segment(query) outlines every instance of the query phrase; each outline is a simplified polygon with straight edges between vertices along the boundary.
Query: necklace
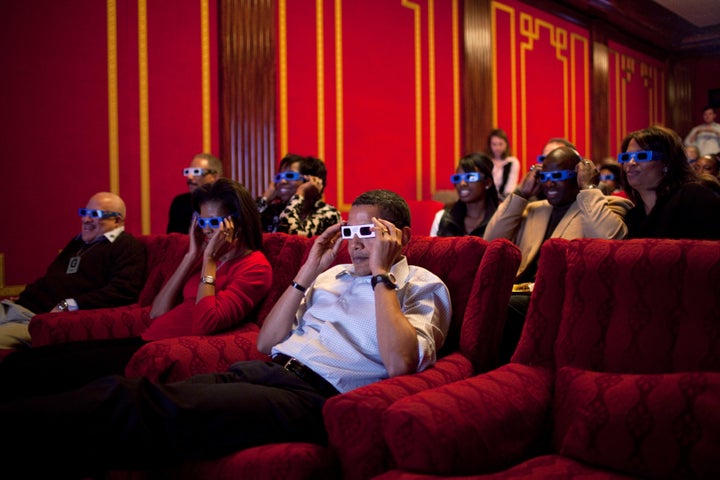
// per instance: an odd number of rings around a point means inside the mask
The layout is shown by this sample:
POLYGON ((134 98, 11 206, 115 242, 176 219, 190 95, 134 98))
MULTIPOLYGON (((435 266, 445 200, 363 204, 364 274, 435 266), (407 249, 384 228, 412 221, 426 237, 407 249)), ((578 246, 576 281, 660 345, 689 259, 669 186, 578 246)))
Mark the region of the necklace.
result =
POLYGON ((78 251, 75 256, 70 258, 66 272, 66 274, 73 274, 78 271, 82 255, 86 254, 100 242, 93 242, 88 248, 87 244, 83 245, 78 251))

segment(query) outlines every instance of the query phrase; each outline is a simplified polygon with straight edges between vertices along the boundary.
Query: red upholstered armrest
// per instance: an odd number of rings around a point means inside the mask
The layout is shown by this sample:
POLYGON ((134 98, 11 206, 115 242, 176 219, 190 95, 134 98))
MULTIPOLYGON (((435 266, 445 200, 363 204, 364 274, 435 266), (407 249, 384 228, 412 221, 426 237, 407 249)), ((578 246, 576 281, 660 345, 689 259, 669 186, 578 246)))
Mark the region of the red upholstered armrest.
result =
POLYGON ((72 312, 42 313, 33 317, 28 325, 33 347, 59 343, 100 339, 123 338, 137 336, 146 329, 150 322, 149 313, 150 307, 140 307, 135 304, 121 307, 87 310, 80 310, 72 312))
POLYGON ((473 371, 470 361, 459 353, 453 353, 441 359, 432 367, 420 373, 395 377, 362 387, 329 399, 324 406, 323 415, 331 446, 338 452, 346 478, 369 478, 390 468, 390 456, 382 436, 382 414, 391 405, 398 400, 420 391, 457 381, 472 375, 473 371))
POLYGON ((422 392, 399 401, 386 410, 383 420, 383 435, 399 469, 417 472, 446 475, 464 475, 502 468, 522 458, 541 435, 542 427, 550 413, 553 373, 548 369, 511 363, 493 371, 435 389, 422 392))
POLYGON ((270 358, 257 350, 256 343, 259 327, 254 323, 250 322, 231 332, 210 336, 187 336, 156 341, 148 343, 135 353, 126 367, 125 374, 130 377, 144 376, 155 382, 164 383, 178 381, 199 373, 219 372, 226 371, 232 363, 243 360, 264 360, 270 358))

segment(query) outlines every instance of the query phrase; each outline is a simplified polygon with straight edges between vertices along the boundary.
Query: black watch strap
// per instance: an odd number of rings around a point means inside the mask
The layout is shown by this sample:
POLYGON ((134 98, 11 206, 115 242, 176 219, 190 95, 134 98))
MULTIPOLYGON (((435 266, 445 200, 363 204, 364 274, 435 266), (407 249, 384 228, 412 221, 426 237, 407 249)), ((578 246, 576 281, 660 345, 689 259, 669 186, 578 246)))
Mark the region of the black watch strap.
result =
POLYGON ((389 289, 396 289, 397 287, 395 277, 391 272, 386 274, 382 274, 374 275, 371 279, 371 285, 374 290, 378 283, 382 283, 389 289))

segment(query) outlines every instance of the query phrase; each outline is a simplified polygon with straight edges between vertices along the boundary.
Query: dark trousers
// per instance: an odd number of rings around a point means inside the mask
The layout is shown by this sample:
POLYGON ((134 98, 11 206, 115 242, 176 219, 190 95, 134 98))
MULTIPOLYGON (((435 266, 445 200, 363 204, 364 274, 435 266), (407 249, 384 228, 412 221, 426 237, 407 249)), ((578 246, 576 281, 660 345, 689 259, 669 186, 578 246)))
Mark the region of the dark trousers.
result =
POLYGON ((503 333, 499 356, 499 364, 502 365, 509 362, 518 344, 524 325, 527 312, 529 307, 530 293, 520 292, 516 293, 512 293, 508 306, 507 317, 503 333))
POLYGON ((107 470, 120 469, 153 468, 176 464, 184 460, 216 458, 247 447, 270 443, 295 441, 325 443, 326 437, 322 417, 322 407, 326 398, 302 379, 273 362, 248 361, 234 364, 229 372, 194 376, 182 382, 164 385, 153 384, 146 379, 129 379, 118 376, 105 377, 77 390, 0 404, 0 414, 5 430, 2 450, 3 456, 22 469, 27 478, 41 478, 37 475, 51 475, 44 478, 72 478, 76 476, 92 476, 107 470))
POLYGON ((126 366, 132 357, 146 342, 137 336, 131 338, 96 340, 64 343, 18 350, 7 356, 0 364, 0 401, 4 401, 65 391, 75 389, 100 378, 111 375, 123 375, 126 366))

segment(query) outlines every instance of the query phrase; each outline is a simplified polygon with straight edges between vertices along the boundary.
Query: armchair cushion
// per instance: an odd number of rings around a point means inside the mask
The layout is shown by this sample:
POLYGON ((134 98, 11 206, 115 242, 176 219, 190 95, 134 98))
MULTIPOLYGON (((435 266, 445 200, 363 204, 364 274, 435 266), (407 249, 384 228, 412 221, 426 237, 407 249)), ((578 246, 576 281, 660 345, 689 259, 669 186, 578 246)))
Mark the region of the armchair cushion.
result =
POLYGON ((720 478, 720 373, 696 372, 665 374, 624 374, 595 372, 564 366, 558 372, 556 381, 555 422, 555 444, 558 452, 592 464, 636 475, 653 477, 720 478))
POLYGON ((404 470, 446 475, 460 475, 506 467, 513 461, 518 461, 527 449, 537 442, 550 413, 553 376, 549 369, 510 363, 491 372, 408 397, 389 407, 383 419, 383 434, 398 467, 404 470))

